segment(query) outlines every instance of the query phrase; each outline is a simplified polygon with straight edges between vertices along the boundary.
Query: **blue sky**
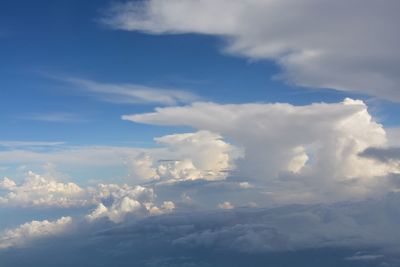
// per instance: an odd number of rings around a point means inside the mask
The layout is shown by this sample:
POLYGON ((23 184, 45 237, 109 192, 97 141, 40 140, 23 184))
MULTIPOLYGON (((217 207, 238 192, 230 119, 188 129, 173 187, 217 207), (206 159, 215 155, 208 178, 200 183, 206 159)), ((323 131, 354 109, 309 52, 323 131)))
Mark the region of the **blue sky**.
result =
POLYGON ((111 265, 140 264, 144 266, 216 266, 215 255, 221 256, 220 266, 229 266, 233 254, 256 265, 268 262, 314 266, 323 258, 326 266, 398 266, 400 180, 400 52, 400 36, 397 32, 399 3, 395 0, 379 2, 373 0, 335 1, 214 0, 72 1, 4 1, 0 2, 0 260, 10 267, 17 266, 17 255, 22 252, 38 266, 69 266, 62 260, 69 251, 83 250, 70 260, 70 264, 92 266, 104 261, 97 251, 107 251, 111 265), (41 249, 51 250, 55 257, 44 258, 41 249), (334 255, 329 259, 324 256, 332 250, 334 255), (140 256, 128 253, 133 250, 140 251, 140 256), (282 262, 286 254, 293 258, 282 262))
MULTIPOLYGON (((268 102, 285 102, 302 105, 317 102, 338 102, 348 96, 367 100, 371 97, 328 90, 302 88, 274 78, 281 70, 272 60, 253 60, 221 53, 225 40, 216 37, 190 34, 153 36, 141 33, 112 30, 98 22, 102 11, 111 4, 107 1, 86 1, 82 3, 67 1, 28 3, 21 8, 19 2, 7 1, 2 3, 1 16, 1 91, 2 140, 10 140, 63 141, 78 145, 120 145, 126 142, 138 142, 147 145, 156 136, 174 132, 179 130, 127 123, 119 119, 122 114, 152 111, 155 104, 112 104, 100 101, 94 95, 82 93, 76 86, 52 79, 51 76, 67 76, 88 79, 103 83, 129 83, 166 88, 173 88, 190 91, 207 101, 222 103, 268 102), (52 122, 38 120, 40 116, 44 117, 49 116, 55 117, 52 122)), ((392 126, 397 126, 399 122, 395 114, 399 109, 398 105, 385 102, 373 103, 372 109, 381 119, 383 123, 392 126)))

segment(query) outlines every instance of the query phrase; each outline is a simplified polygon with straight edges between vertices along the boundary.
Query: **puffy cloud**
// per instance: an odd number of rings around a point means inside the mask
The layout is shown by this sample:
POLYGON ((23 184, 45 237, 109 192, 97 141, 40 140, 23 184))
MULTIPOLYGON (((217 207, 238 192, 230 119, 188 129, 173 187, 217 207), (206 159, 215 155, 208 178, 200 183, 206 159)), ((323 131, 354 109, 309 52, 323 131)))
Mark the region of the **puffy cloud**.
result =
POLYGON ((238 174, 268 187, 266 194, 278 201, 288 202, 305 201, 313 201, 364 196, 372 192, 383 190, 383 180, 375 177, 387 175, 394 170, 390 165, 358 155, 369 147, 383 147, 388 144, 385 131, 381 125, 373 120, 364 103, 358 100, 346 99, 342 102, 332 104, 320 103, 302 106, 295 106, 288 104, 222 104, 198 102, 188 106, 159 108, 154 113, 126 115, 122 119, 143 123, 162 125, 183 125, 218 133, 232 141, 237 146, 243 148, 245 156, 236 161, 238 174))
POLYGON ((194 133, 176 134, 155 138, 156 142, 166 148, 159 150, 150 150, 145 154, 133 161, 134 171, 146 178, 177 181, 203 179, 206 180, 220 180, 226 178, 230 170, 235 169, 234 161, 241 156, 240 150, 222 140, 222 137, 218 134, 207 131, 199 131, 194 133))
POLYGON ((63 217, 55 221, 50 221, 46 220, 42 221, 34 221, 20 225, 19 227, 12 229, 5 230, 0 237, 0 249, 11 247, 22 246, 31 241, 40 238, 63 234, 70 227, 72 223, 72 217, 63 217))
POLYGON ((7 190, 11 190, 17 186, 15 182, 12 180, 6 177, 4 177, 2 181, 0 183, 0 188, 3 189, 7 190))
POLYGON ((226 201, 225 202, 218 204, 218 208, 223 209, 230 210, 228 209, 233 209, 234 207, 230 202, 226 201))
POLYGON ((86 216, 86 219, 90 222, 97 220, 104 217, 116 223, 122 223, 126 217, 130 215, 134 215, 138 217, 142 217, 147 215, 160 214, 174 210, 175 206, 173 202, 169 201, 165 201, 159 208, 154 204, 155 196, 153 188, 148 188, 141 186, 135 186, 111 184, 100 184, 94 197, 98 204, 96 209, 86 216))
POLYGON ((26 178, 22 183, 18 184, 6 177, 3 180, 0 184, 0 187, 5 191, 5 195, 0 195, 0 204, 4 205, 13 206, 54 206, 65 207, 86 205, 89 203, 84 195, 86 191, 74 183, 63 183, 58 181, 53 178, 39 175, 29 171, 26 178))
POLYGON ((120 223, 129 215, 134 215, 140 217, 148 215, 166 213, 174 210, 175 206, 173 202, 169 201, 164 201, 159 208, 154 203, 156 197, 153 188, 149 187, 112 184, 99 184, 95 187, 80 188, 76 183, 62 183, 53 178, 36 174, 29 171, 25 180, 20 185, 8 178, 4 178, 0 185, 0 189, 6 192, 2 197, 0 194, 0 204, 4 207, 45 207, 68 208, 78 208, 84 206, 97 206, 91 213, 86 216, 87 221, 93 221, 105 217, 116 223, 120 223))
POLYGON ((282 77, 295 84, 310 87, 357 91, 400 102, 399 83, 399 71, 400 57, 397 49, 400 44, 400 39, 397 34, 399 1, 389 0, 382 3, 373 0, 329 1, 302 0, 298 1, 255 0, 239 1, 224 0, 180 1, 147 0, 126 2, 113 5, 102 21, 114 28, 131 31, 140 31, 152 34, 171 34, 192 33, 214 35, 226 38, 225 52, 254 59, 266 59, 273 60, 281 66, 283 71, 282 77))

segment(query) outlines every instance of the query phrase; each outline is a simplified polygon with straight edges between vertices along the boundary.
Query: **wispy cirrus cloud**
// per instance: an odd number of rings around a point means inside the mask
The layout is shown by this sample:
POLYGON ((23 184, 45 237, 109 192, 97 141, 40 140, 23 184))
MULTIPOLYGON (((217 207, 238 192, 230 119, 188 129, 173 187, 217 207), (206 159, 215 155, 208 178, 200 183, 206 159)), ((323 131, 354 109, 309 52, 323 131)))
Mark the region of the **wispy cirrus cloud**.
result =
POLYGON ((47 122, 83 122, 88 121, 80 115, 78 114, 66 112, 49 112, 47 113, 36 113, 27 115, 20 117, 23 119, 38 121, 47 122))
POLYGON ((194 93, 186 90, 176 89, 171 89, 127 83, 123 84, 109 83, 103 83, 88 79, 64 76, 49 76, 52 78, 76 87, 76 88, 92 94, 100 100, 108 102, 126 104, 150 104, 169 105, 173 105, 192 102, 200 99, 200 97, 194 93))
POLYGON ((0 140, 0 147, 11 148, 17 148, 36 147, 50 147, 57 146, 65 144, 65 142, 57 141, 51 142, 53 141, 20 141, 4 140, 0 140))

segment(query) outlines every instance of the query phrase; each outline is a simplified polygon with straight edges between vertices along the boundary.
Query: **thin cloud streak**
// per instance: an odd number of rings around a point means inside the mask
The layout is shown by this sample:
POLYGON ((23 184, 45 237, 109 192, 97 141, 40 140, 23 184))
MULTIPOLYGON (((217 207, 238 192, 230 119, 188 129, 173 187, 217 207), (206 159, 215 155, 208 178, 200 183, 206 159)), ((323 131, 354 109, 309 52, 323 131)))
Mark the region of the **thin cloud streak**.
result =
POLYGON ((149 104, 170 105, 174 105, 194 102, 201 99, 199 96, 189 91, 176 89, 169 89, 158 87, 153 87, 135 84, 124 84, 102 83, 92 80, 73 77, 49 76, 53 79, 67 83, 79 89, 93 94, 102 101, 121 104, 149 104))

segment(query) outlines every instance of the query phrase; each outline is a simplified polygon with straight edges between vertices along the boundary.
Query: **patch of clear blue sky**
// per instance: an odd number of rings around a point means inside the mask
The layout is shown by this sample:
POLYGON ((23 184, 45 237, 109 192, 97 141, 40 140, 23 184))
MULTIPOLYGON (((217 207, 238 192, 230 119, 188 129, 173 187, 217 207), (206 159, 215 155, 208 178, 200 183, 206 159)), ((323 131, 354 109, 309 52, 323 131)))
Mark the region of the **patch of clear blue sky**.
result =
MULTIPOLYGON (((315 90, 291 86, 273 78, 279 71, 279 67, 271 61, 259 61, 255 62, 221 53, 225 41, 213 37, 194 35, 153 36, 140 33, 111 30, 98 23, 100 11, 109 5, 110 1, 98 0, 94 1, 50 0, 27 1, 3 0, 0 4, 0 112, 1 125, 0 140, 46 140, 65 141, 73 145, 117 145, 150 146, 153 137, 188 130, 184 128, 170 127, 161 127, 137 124, 121 120, 120 115, 147 112, 154 109, 154 105, 131 104, 125 105, 102 102, 96 98, 81 92, 72 86, 48 78, 44 73, 89 79, 106 83, 129 83, 188 90, 201 96, 204 100, 223 103, 266 102, 287 102, 300 105, 315 102, 337 102, 348 96, 368 100, 368 97, 329 90, 315 90), (55 113, 69 113, 77 115, 78 121, 46 122, 29 119, 33 116, 55 113)), ((398 115, 400 111, 399 105, 382 102, 372 102, 372 109, 386 126, 397 126, 400 122, 398 115)))

